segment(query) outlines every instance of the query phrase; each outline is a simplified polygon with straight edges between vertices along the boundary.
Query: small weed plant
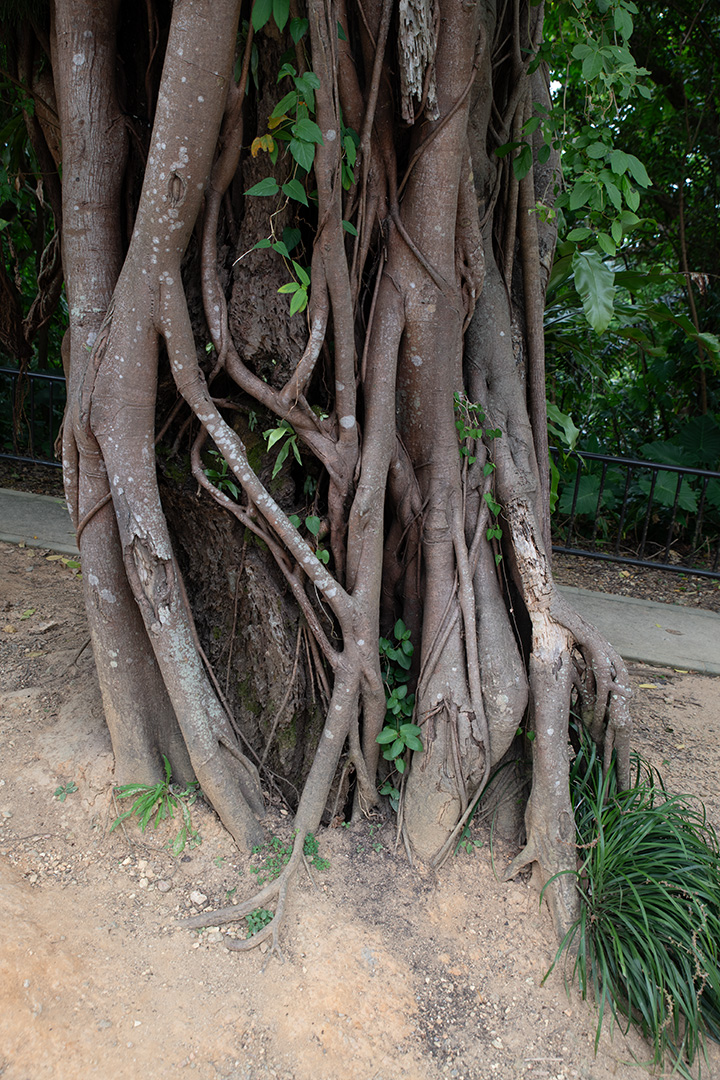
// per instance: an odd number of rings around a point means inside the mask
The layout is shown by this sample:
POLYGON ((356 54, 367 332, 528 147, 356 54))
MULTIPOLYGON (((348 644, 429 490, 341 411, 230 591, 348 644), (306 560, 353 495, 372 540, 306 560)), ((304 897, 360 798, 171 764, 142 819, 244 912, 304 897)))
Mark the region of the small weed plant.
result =
POLYGON ((132 806, 115 819, 110 828, 110 833, 124 821, 132 816, 137 817, 140 828, 143 833, 153 818, 155 830, 166 819, 174 819, 177 810, 181 821, 180 829, 173 840, 166 845, 173 855, 179 856, 188 844, 191 848, 202 842, 198 832, 192 825, 190 809, 200 793, 198 781, 192 781, 183 788, 171 783, 171 767, 167 757, 163 755, 165 779, 154 785, 132 784, 123 785, 113 789, 117 799, 135 798, 132 806))
POLYGON ((60 802, 64 802, 68 795, 77 792, 78 788, 75 782, 71 780, 64 784, 57 787, 54 793, 54 797, 58 799, 60 802))
POLYGON ((659 772, 637 758, 634 785, 624 793, 617 790, 612 769, 605 778, 594 746, 583 735, 571 772, 571 788, 581 862, 576 877, 581 900, 580 916, 562 941, 555 959, 574 956, 572 972, 584 997, 592 993, 599 1009, 595 1048, 606 1012, 626 1027, 634 1021, 652 1044, 655 1065, 661 1065, 670 1057, 676 1070, 685 1077, 708 1036, 720 1042, 720 851, 716 834, 707 821, 703 805, 687 795, 668 795, 659 772))
MULTIPOLYGON (((268 842, 252 849, 252 854, 260 857, 258 864, 250 867, 250 872, 257 876, 257 883, 259 887, 273 880, 279 876, 290 859, 293 848, 292 840, 287 843, 283 842, 278 836, 273 835, 268 842)), ((310 865, 320 871, 328 869, 330 865, 329 861, 319 855, 318 841, 312 833, 308 833, 305 838, 303 852, 310 865)))
MULTIPOLYGON (((422 751, 421 728, 412 723, 415 700, 415 694, 407 692, 414 649, 410 639, 410 633, 402 620, 397 620, 393 632, 394 642, 384 637, 379 639, 381 665, 386 693, 386 714, 384 726, 376 740, 384 747, 383 756, 401 776, 406 768, 407 751, 422 751)), ((392 808, 397 813, 400 793, 391 775, 380 788, 380 793, 389 797, 392 808)))
POLYGON ((250 938, 254 936, 273 920, 273 912, 264 908, 258 908, 250 912, 245 918, 247 926, 246 934, 246 938, 250 938))

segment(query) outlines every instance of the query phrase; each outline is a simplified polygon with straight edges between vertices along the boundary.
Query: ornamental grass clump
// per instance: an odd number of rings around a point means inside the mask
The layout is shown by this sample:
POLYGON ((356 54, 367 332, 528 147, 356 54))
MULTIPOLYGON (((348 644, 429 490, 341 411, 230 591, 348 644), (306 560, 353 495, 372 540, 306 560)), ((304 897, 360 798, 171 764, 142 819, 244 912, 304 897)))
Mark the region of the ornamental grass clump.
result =
POLYGON ((668 1058, 679 1073, 686 1076, 708 1036, 720 1042, 720 854, 717 835, 708 822, 703 804, 689 795, 669 795, 658 772, 642 759, 636 758, 634 783, 628 791, 617 791, 613 769, 603 779, 602 763, 589 739, 581 737, 571 772, 571 791, 578 836, 577 886, 581 897, 581 914, 563 939, 552 967, 564 954, 585 998, 592 992, 599 1011, 595 1044, 597 1049, 602 1023, 607 1012, 626 1029, 634 1021, 652 1044, 654 1063, 661 1066, 668 1058))

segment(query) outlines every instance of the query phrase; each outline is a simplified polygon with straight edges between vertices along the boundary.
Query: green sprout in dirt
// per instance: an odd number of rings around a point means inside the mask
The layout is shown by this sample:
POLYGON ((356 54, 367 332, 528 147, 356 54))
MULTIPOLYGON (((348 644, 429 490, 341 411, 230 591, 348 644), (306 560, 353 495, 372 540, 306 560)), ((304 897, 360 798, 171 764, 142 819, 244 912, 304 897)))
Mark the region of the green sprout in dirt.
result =
POLYGON ((264 908, 257 908, 245 916, 247 927, 246 938, 250 938, 254 936, 273 920, 273 912, 264 908))
POLYGON ((118 816, 111 825, 110 832, 131 816, 137 817, 140 828, 143 834, 153 817, 155 830, 162 820, 175 817, 175 810, 179 812, 182 824, 175 838, 167 845, 172 854, 176 856, 180 855, 187 845, 197 846, 201 841, 198 831, 192 826, 190 808, 197 799, 199 793, 199 783, 195 781, 190 782, 183 788, 171 782, 171 768, 168 758, 163 754, 165 779, 154 785, 134 784, 122 785, 114 789, 114 796, 118 799, 135 798, 131 808, 118 816))
MULTIPOLYGON (((285 843, 275 834, 265 844, 254 847, 252 853, 260 856, 259 865, 250 867, 251 873, 256 875, 258 886, 262 886, 278 877, 289 861, 293 850, 293 845, 292 841, 285 843)), ((321 871, 329 868, 329 860, 322 858, 319 854, 318 842, 312 833, 308 833, 305 838, 303 852, 310 865, 321 871)))
POLYGON ((60 802, 64 802, 68 794, 75 793, 78 789, 78 788, 75 782, 71 780, 55 789, 54 795, 60 802))

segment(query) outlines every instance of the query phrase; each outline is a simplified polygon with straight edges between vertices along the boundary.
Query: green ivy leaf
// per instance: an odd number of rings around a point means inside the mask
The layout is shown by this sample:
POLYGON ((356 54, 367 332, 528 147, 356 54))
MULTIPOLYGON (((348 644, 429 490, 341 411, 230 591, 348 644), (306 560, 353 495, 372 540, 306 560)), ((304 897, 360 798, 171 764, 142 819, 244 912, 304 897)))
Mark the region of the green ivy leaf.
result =
POLYGON ((245 195, 260 196, 271 196, 276 195, 279 191, 279 187, 275 178, 271 176, 262 180, 249 189, 245 191, 245 195))
POLYGON ((282 31, 286 25, 289 15, 289 0, 273 0, 273 18, 279 30, 282 31))
POLYGON ((307 195, 303 186, 295 177, 283 184, 282 189, 283 193, 290 198, 301 203, 306 206, 308 205, 307 195))
POLYGON ((308 20, 303 18, 293 18, 290 23, 290 34, 294 44, 298 43, 308 30, 308 20))
POLYGON ((311 170, 313 164, 315 152, 315 147, 314 143, 298 139, 292 138, 289 144, 289 149, 292 156, 299 165, 308 172, 311 170))
POLYGON ((292 133, 298 139, 308 142, 324 145, 322 134, 318 125, 313 121, 309 119, 300 119, 292 126, 292 133))
POLYGON ((252 11, 251 18, 253 29, 257 32, 265 26, 269 19, 273 8, 273 0, 255 0, 252 11))

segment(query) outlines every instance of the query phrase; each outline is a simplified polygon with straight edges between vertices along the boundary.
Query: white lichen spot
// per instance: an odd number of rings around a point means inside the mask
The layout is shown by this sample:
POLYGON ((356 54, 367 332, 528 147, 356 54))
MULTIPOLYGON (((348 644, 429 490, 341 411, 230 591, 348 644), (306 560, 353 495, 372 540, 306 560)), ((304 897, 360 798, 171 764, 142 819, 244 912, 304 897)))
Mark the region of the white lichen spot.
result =
POLYGON ((336 385, 336 389, 338 393, 339 393, 343 392, 345 388, 345 384, 341 382, 337 382, 336 385))
POLYGON ((198 97, 197 99, 199 103, 203 103, 204 102, 204 98, 202 95, 198 95, 198 97))
POLYGON ((97 576, 93 573, 89 573, 87 578, 88 582, 91 586, 96 586, 99 584, 99 580, 97 576))
POLYGON ((336 594, 337 590, 333 586, 333 588, 327 590, 326 595, 329 598, 333 598, 336 594))
POLYGON ((364 639, 358 639, 356 643, 357 643, 358 647, 362 647, 365 644, 364 639))
POLYGON ((422 366, 422 358, 418 355, 414 355, 411 357, 411 361, 414 366, 418 367, 422 366))
POLYGON ((74 66, 81 67, 85 62, 86 57, 84 53, 80 52, 73 55, 73 62, 74 66))
MULTIPOLYGON (((325 738, 332 740, 334 737, 333 733, 330 730, 326 729, 324 733, 325 738)), ((340 706, 336 706, 337 709, 340 706)))
POLYGON ((499 334, 500 337, 504 337, 505 336, 505 332, 504 331, 500 331, 499 334))
POLYGON ((328 129, 325 133, 325 137, 329 142, 333 142, 336 138, 337 132, 333 129, 328 129))
POLYGON ((341 427, 347 430, 352 429, 355 425, 356 421, 354 416, 349 415, 341 417, 339 422, 341 427))
POLYGON ((99 590, 101 598, 108 603, 112 604, 116 603, 116 597, 110 590, 106 589, 99 590))
POLYGON ((554 728, 548 728, 547 730, 547 734, 548 736, 552 736, 554 733, 554 728))
POLYGON ((118 475, 113 476, 113 485, 116 486, 119 484, 120 479, 118 475))
POLYGON ((110 667, 115 668, 119 667, 117 661, 113 660, 111 661, 110 662, 110 667))

